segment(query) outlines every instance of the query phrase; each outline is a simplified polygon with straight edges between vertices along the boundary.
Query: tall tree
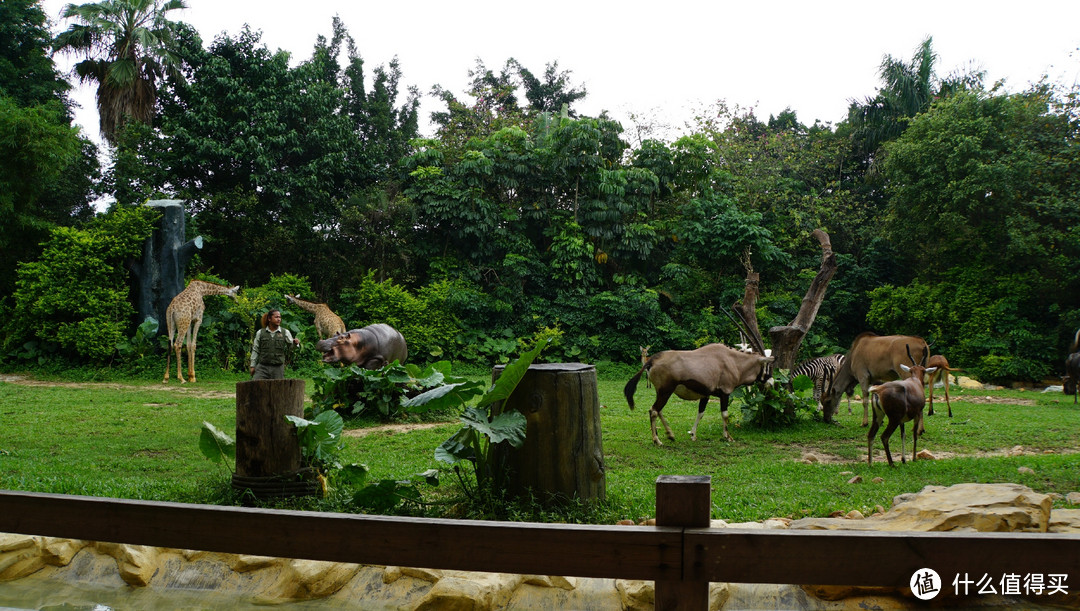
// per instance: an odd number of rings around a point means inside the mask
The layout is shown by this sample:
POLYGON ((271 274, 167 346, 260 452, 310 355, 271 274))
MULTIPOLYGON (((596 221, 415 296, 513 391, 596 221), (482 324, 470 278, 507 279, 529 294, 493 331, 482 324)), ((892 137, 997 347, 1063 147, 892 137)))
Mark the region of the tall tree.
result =
POLYGON ((1051 372, 1046 363, 1064 356, 1056 353, 1057 336, 1075 333, 1076 304, 1080 301, 1080 278, 1075 263, 1080 256, 1080 200, 1080 126, 1075 95, 1058 95, 1041 85, 1026 93, 1009 95, 963 92, 943 99, 915 119, 901 137, 887 146, 883 166, 892 198, 882 228, 916 278, 909 286, 882 290, 872 295, 871 314, 879 324, 931 323, 940 326, 940 345, 972 371, 989 379, 1040 379, 1051 372))
POLYGON ((150 124, 155 114, 158 82, 167 75, 181 79, 180 62, 175 45, 176 24, 166 16, 169 11, 186 8, 183 0, 105 0, 101 2, 65 6, 63 18, 79 20, 55 38, 54 47, 57 51, 82 55, 83 59, 75 65, 75 72, 83 82, 97 83, 97 101, 101 134, 109 142, 115 145, 119 131, 127 120, 150 124))
POLYGON ((415 95, 398 107, 397 69, 376 68, 373 88, 364 86, 362 62, 342 24, 336 19, 332 36, 318 38, 311 57, 291 68, 288 52, 268 50, 259 33, 246 28, 237 35, 221 35, 205 50, 197 34, 183 23, 176 31, 188 79, 159 89, 161 113, 157 128, 126 129, 123 138, 140 131, 138 145, 142 163, 125 163, 115 178, 130 203, 161 189, 189 199, 195 227, 210 239, 200 258, 236 283, 262 283, 271 273, 296 272, 311 276, 312 286, 319 294, 367 271, 353 256, 341 256, 358 240, 369 241, 367 234, 355 235, 364 214, 382 215, 381 201, 395 202, 393 182, 400 152, 416 134, 415 95), (375 191, 384 186, 390 193, 384 201, 375 191), (343 219, 348 219, 349 236, 342 235, 343 219))
POLYGON ((40 6, 40 0, 5 0, 0 6, 0 96, 13 98, 18 105, 25 107, 57 99, 62 99, 67 107, 66 94, 71 87, 59 74, 49 53, 51 38, 48 30, 46 16, 40 6))
POLYGON ((569 118, 575 118, 579 115, 573 107, 574 103, 586 97, 588 91, 583 87, 579 88, 570 86, 570 70, 559 71, 557 61, 546 65, 542 80, 526 68, 515 62, 518 72, 523 84, 530 109, 537 112, 559 113, 565 104, 569 118))
POLYGON ((67 96, 70 86, 56 68, 49 53, 52 40, 48 30, 46 17, 37 0, 4 0, 0 5, 0 226, 5 228, 0 234, 0 295, 10 295, 14 289, 16 263, 36 259, 53 225, 70 225, 91 217, 92 183, 99 173, 95 146, 72 125, 71 102, 67 96))
POLYGON ((861 147, 863 156, 871 158, 881 145, 899 136, 907 126, 906 120, 927 109, 933 97, 935 84, 934 65, 938 59, 933 50, 931 37, 927 37, 915 52, 909 64, 885 54, 879 70, 882 86, 876 95, 861 102, 851 102, 848 119, 855 129, 855 140, 861 147))

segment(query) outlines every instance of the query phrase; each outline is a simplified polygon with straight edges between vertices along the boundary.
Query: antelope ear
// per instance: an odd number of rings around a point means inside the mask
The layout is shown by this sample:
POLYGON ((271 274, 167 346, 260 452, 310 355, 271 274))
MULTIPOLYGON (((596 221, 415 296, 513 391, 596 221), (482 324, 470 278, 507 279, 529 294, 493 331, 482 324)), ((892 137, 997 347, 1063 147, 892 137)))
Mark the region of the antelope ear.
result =
POLYGON ((930 367, 929 369, 928 367, 925 371, 926 374, 930 374, 934 372, 939 368, 936 367, 930 367))
POLYGON ((905 364, 901 363, 900 366, 904 371, 909 372, 911 369, 911 367, 910 367, 905 364))

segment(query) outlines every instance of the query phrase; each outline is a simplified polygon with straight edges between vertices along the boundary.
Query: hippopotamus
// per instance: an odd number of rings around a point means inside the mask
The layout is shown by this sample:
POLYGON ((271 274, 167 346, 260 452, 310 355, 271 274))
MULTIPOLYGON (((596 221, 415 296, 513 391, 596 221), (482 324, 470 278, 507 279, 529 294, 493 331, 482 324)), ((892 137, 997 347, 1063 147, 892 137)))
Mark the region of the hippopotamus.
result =
POLYGON ((389 325, 379 323, 339 333, 317 342, 316 347, 323 355, 323 363, 338 363, 357 364, 367 369, 378 369, 395 360, 402 362, 406 360, 408 352, 405 340, 401 333, 389 325))

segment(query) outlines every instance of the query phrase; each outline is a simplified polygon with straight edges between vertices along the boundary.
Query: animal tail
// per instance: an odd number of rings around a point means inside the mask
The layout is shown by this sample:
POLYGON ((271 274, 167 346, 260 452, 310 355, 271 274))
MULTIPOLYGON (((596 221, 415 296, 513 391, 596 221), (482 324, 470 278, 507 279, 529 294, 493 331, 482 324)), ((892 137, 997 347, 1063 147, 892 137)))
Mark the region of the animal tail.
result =
POLYGON ((628 382, 624 388, 624 394, 627 400, 630 411, 635 409, 633 397, 637 387, 639 379, 644 371, 646 371, 647 364, 646 362, 639 370, 628 382))

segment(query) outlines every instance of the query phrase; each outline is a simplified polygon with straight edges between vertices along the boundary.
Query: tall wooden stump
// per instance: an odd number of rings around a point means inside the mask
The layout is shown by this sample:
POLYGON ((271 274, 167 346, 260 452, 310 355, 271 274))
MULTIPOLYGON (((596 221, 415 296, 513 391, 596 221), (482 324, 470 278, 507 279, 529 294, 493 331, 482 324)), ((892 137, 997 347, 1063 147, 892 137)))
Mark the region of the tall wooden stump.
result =
POLYGON ((300 379, 256 380, 236 383, 236 471, 232 479, 233 488, 240 490, 250 490, 257 499, 312 494, 321 488, 311 472, 301 470, 301 452, 295 426, 285 419, 286 415, 303 416, 305 381, 300 379))
MULTIPOLYGON (((494 415, 515 408, 527 418, 527 434, 522 448, 514 448, 505 442, 496 445, 492 452, 496 465, 503 465, 507 470, 507 488, 513 495, 525 495, 530 491, 543 501, 577 498, 587 502, 600 501, 606 499, 606 485, 596 372, 593 366, 579 363, 532 364, 508 400, 491 406, 494 415)), ((493 372, 493 381, 500 376, 504 367, 498 365, 493 372)))

